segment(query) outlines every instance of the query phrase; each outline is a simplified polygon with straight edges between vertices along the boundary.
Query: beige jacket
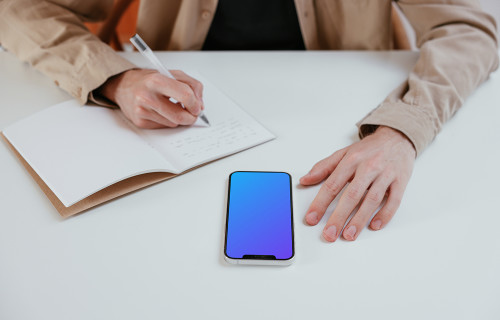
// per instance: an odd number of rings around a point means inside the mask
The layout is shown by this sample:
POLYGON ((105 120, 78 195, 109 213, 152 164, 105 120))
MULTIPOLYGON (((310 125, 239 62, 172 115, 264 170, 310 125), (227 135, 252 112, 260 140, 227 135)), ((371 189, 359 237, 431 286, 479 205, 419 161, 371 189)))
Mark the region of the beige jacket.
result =
MULTIPOLYGON (((401 0, 396 2, 416 31, 420 56, 407 81, 390 94, 381 104, 358 123, 360 138, 370 133, 379 125, 385 125, 401 131, 413 142, 418 154, 431 142, 446 120, 457 111, 468 95, 498 67, 496 28, 494 19, 480 9, 478 0, 401 0)), ((0 44, 51 78, 60 86, 83 103, 92 97, 91 93, 110 77, 136 66, 119 56, 111 49, 86 30, 82 21, 96 21, 104 19, 110 11, 114 0, 0 0, 0 44)), ((391 0, 295 0, 302 34, 307 49, 389 50, 393 48, 391 21, 391 0)), ((141 0, 137 29, 146 41, 156 50, 199 50, 202 46, 212 20, 218 0, 141 0)))

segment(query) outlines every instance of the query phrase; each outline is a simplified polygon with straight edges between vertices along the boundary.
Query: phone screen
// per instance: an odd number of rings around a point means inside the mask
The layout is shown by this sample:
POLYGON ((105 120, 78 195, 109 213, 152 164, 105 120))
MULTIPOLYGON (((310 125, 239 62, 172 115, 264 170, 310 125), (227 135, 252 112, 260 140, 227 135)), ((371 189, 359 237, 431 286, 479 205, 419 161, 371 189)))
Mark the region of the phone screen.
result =
POLYGON ((226 256, 232 259, 250 259, 279 260, 291 259, 294 254, 292 198, 291 189, 291 177, 288 173, 280 172, 251 172, 239 171, 231 174, 229 180, 229 190, 227 212, 225 252, 226 256))

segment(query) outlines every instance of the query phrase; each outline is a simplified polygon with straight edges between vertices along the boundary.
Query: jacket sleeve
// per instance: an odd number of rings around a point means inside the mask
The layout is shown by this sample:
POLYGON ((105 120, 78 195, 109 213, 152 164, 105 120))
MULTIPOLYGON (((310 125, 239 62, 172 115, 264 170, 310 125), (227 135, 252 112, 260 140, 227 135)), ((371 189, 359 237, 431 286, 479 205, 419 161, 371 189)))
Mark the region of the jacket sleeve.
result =
POLYGON ((489 74, 497 68, 499 63, 496 24, 492 17, 481 10, 477 2, 470 0, 434 0, 430 1, 414 0, 399 0, 398 5, 416 31, 417 45, 420 49, 420 55, 407 80, 390 94, 381 104, 358 123, 360 138, 372 133, 380 125, 388 126, 403 132, 411 141, 419 155, 434 138, 444 123, 460 108, 467 96, 488 78, 489 74))
POLYGON ((121 57, 111 48, 88 31, 83 22, 102 20, 112 7, 113 0, 101 0, 97 1, 91 0, 80 1, 68 0, 51 1, 35 0, 0 0, 0 44, 7 50, 13 53, 20 59, 29 63, 82 103, 86 103, 92 91, 100 86, 110 77, 129 69, 136 68, 133 64, 121 57))

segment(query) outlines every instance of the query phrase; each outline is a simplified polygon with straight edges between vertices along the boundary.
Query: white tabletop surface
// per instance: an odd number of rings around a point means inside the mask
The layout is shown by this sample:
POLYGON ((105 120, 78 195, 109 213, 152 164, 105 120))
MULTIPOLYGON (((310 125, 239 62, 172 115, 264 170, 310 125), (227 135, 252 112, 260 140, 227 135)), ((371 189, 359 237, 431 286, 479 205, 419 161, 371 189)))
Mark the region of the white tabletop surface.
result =
MULTIPOLYGON (((301 188, 296 182, 316 161, 357 140, 356 122, 374 107, 406 77, 418 54, 410 52, 213 52, 159 53, 170 68, 196 69, 233 99, 277 136, 276 140, 210 164, 171 180, 149 187, 68 219, 62 219, 4 142, 0 143, 0 319, 367 319, 500 319, 500 208, 499 204, 500 156, 500 72, 496 73, 467 100, 464 106, 444 127, 443 131, 418 159, 400 209, 389 225, 382 231, 365 230, 355 242, 326 243, 320 236, 326 218, 316 227, 305 226, 302 217, 320 186, 301 188), (296 261, 291 267, 230 266, 222 259, 228 174, 237 170, 265 170, 288 171, 294 178, 296 261)), ((0 129, 37 111, 70 98, 49 80, 8 53, 0 51, 0 129)), ((125 56, 142 65, 146 64, 138 54, 130 53, 125 56)))

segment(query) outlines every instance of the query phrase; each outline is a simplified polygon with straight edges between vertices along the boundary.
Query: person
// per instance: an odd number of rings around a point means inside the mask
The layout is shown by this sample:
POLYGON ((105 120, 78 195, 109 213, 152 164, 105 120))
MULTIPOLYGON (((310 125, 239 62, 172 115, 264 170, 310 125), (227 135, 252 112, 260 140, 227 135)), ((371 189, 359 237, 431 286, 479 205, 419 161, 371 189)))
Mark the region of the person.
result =
MULTIPOLYGON (((357 124, 361 139, 318 162, 300 181, 302 185, 323 184, 306 213, 305 220, 309 225, 316 225, 334 199, 340 195, 338 204, 329 218, 322 234, 327 241, 333 242, 341 235, 348 240, 355 240, 366 225, 376 231, 386 226, 398 208, 411 175, 415 159, 435 137, 443 125, 459 108, 468 95, 499 66, 497 38, 495 20, 480 9, 478 1, 452 0, 400 0, 394 2, 415 29, 420 55, 407 80, 357 124), (360 206, 350 221, 349 215, 360 206)), ((118 106, 133 123, 142 128, 172 127, 192 124, 204 106, 202 84, 181 71, 172 71, 176 79, 169 79, 152 70, 141 69, 121 57, 86 29, 83 22, 104 19, 112 6, 113 0, 72 1, 68 0, 0 0, 0 44, 45 74, 82 103, 90 100, 105 106, 118 106), (172 97, 185 104, 186 111, 167 98, 172 97)), ((138 32, 151 47, 156 50, 289 49, 311 49, 388 50, 394 47, 391 19, 392 0, 271 0, 167 0, 163 1, 141 0, 137 28, 138 32)))

